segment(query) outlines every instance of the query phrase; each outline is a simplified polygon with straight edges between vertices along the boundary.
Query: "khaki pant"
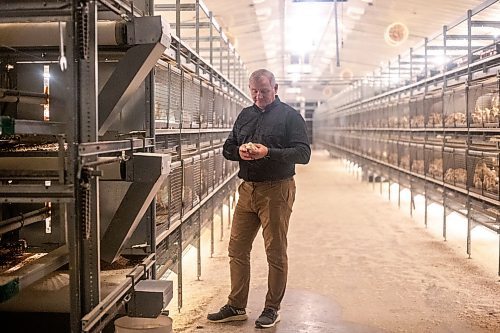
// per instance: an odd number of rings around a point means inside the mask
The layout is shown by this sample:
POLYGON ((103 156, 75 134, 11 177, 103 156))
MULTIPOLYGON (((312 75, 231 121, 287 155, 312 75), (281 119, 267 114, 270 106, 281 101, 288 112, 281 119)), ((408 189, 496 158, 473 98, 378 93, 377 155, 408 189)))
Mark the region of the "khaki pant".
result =
POLYGON ((287 234, 292 207, 295 199, 295 185, 294 178, 284 180, 261 182, 243 182, 239 187, 239 199, 234 212, 229 247, 231 282, 231 292, 228 298, 228 304, 240 308, 245 308, 247 304, 250 280, 250 254, 253 242, 260 227, 263 227, 263 234, 269 270, 268 275, 268 291, 266 297, 265 307, 279 310, 286 286, 288 266, 287 251, 287 234))

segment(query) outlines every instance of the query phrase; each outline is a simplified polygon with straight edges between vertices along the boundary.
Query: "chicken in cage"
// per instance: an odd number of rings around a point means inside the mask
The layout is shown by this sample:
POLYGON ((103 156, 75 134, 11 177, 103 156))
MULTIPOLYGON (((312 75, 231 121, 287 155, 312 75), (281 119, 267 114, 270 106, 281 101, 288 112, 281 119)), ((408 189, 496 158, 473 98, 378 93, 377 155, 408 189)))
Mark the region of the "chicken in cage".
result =
POLYGON ((488 93, 479 97, 476 101, 474 110, 471 116, 472 122, 473 124, 494 123, 499 123, 499 99, 498 94, 488 93))
POLYGON ((457 184, 464 185, 466 184, 467 174, 466 170, 463 168, 455 168, 457 169, 452 168, 448 168, 445 173, 444 177, 444 181, 451 184, 457 184))
POLYGON ((466 124, 466 116, 464 113, 458 112, 455 112, 448 114, 445 119, 445 127, 456 127, 465 126, 466 124))
POLYGON ((434 159, 429 165, 429 170, 428 172, 432 177, 437 178, 442 178, 443 176, 443 160, 441 159, 434 159))
POLYGON ((422 174, 424 173, 424 160, 413 160, 412 163, 411 170, 414 172, 422 174))
POLYGON ((497 172, 493 169, 489 168, 486 162, 482 158, 475 166, 474 177, 473 179, 474 187, 491 192, 498 192, 499 186, 499 178, 497 172))

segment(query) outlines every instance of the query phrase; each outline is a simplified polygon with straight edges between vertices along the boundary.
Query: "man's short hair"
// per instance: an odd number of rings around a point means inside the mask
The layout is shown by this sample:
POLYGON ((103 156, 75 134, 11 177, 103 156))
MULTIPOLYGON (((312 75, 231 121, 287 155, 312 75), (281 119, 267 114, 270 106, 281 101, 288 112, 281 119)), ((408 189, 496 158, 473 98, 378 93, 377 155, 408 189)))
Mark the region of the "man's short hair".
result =
POLYGON ((251 74, 249 80, 250 82, 260 78, 262 77, 266 77, 270 82, 272 87, 276 86, 276 82, 274 74, 270 71, 266 69, 258 69, 251 74))

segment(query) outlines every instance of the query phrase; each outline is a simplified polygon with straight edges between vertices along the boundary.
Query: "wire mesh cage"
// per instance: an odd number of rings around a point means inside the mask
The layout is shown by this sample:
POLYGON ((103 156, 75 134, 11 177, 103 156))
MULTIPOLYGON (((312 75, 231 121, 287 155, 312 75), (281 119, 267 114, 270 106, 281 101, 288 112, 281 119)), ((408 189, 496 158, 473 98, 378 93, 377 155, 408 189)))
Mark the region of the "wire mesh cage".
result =
POLYGON ((410 149, 409 142, 400 140, 397 144, 398 154, 398 166, 403 169, 410 171, 410 149))
POLYGON ((166 135, 156 135, 155 139, 155 143, 156 151, 170 155, 173 161, 179 160, 180 148, 180 139, 179 135, 166 135))
POLYGON ((180 70, 176 68, 171 64, 169 64, 169 93, 168 116, 168 128, 179 128, 181 121, 181 114, 182 92, 182 74, 180 70))
POLYGON ((443 150, 443 165, 444 175, 443 179, 445 183, 462 188, 466 188, 467 182, 466 153, 466 149, 457 148, 453 148, 445 146, 443 150))
POLYGON ((223 126, 223 105, 224 101, 223 98, 223 94, 221 90, 217 88, 215 88, 214 93, 214 120, 213 127, 218 128, 222 128, 223 126))
POLYGON ((213 86, 212 86, 207 83, 203 82, 201 86, 200 107, 200 124, 201 128, 213 128, 214 106, 214 90, 213 86))
POLYGON ((380 108, 380 114, 379 112, 380 122, 380 127, 383 128, 388 128, 389 126, 389 117, 390 105, 388 101, 384 100, 380 108))
POLYGON ((157 63, 154 73, 155 97, 155 128, 166 128, 168 124, 169 94, 169 74, 168 67, 158 64, 157 63))
POLYGON ((239 107, 236 96, 231 99, 229 116, 228 123, 228 127, 232 127, 236 119, 238 112, 239 107))
POLYGON ((201 228, 203 229, 205 226, 213 221, 214 210, 213 207, 213 202, 212 198, 210 198, 201 206, 200 211, 200 218, 201 228))
POLYGON ((443 127, 443 96, 441 91, 426 95, 424 99, 424 118, 426 123, 426 127, 443 127))
POLYGON ((414 98, 410 99, 409 103, 410 123, 410 127, 413 128, 423 128, 425 124, 424 103, 425 100, 423 96, 421 96, 414 98))
POLYGON ((495 207, 490 204, 483 201, 477 200, 471 197, 469 207, 469 216, 472 221, 479 224, 484 226, 496 232, 500 232, 500 207, 495 207))
POLYGON ((156 225, 159 226, 163 225, 168 224, 169 220, 169 206, 170 200, 169 202, 170 188, 170 174, 161 185, 157 193, 156 198, 156 225))
POLYGON ((193 157, 193 206, 195 206, 200 203, 201 192, 200 194, 201 188, 201 160, 200 155, 198 155, 193 157))
POLYGON ((398 122, 398 127, 401 128, 409 128, 410 123, 409 119, 410 119, 410 103, 408 99, 397 102, 397 106, 398 122))
POLYGON ((195 191, 194 176, 194 167, 193 158, 183 159, 183 177, 182 200, 182 215, 184 215, 193 208, 194 204, 195 191))
POLYGON ((392 139, 387 142, 388 150, 388 163, 396 167, 398 166, 398 144, 396 140, 392 140, 392 139))
POLYGON ((183 250, 188 250, 190 246, 198 247, 198 240, 200 236, 200 217, 198 213, 196 213, 191 215, 188 219, 181 224, 182 246, 183 250))
POLYGON ((398 123, 398 104, 396 101, 392 101, 387 107, 388 127, 391 128, 396 128, 399 126, 398 123))
POLYGON ((375 108, 372 112, 373 122, 373 127, 376 128, 382 128, 383 126, 383 121, 384 105, 377 103, 377 104, 375 108))
POLYGON ((180 137, 181 151, 183 157, 190 156, 195 155, 193 154, 198 154, 199 134, 197 133, 181 133, 180 137))
POLYGON ((170 173, 168 177, 170 186, 169 185, 168 206, 168 219, 170 224, 181 218, 182 210, 182 195, 183 177, 183 173, 182 162, 178 161, 171 164, 171 168, 170 173))
POLYGON ((492 127, 496 128, 499 127, 500 121, 500 103, 499 82, 497 78, 488 80, 480 84, 470 86, 468 92, 468 115, 470 127, 492 127))
POLYGON ((432 137, 428 137, 425 146, 425 176, 441 181, 443 181, 443 142, 442 138, 432 137))
POLYGON ((176 265, 178 261, 179 248, 181 240, 181 230, 179 229, 170 234, 161 242, 157 245, 156 252, 156 264, 159 265, 159 269, 165 267, 172 270, 176 271, 176 265))
POLYGON ((217 185, 223 184, 222 183, 224 179, 224 158, 222 154, 222 149, 218 149, 214 151, 215 171, 215 179, 214 186, 219 186, 217 185))
POLYGON ((229 94, 228 93, 224 93, 223 96, 223 109, 222 122, 222 126, 223 128, 227 128, 230 127, 229 121, 231 110, 231 98, 229 94))
POLYGON ((211 133, 203 132, 199 134, 199 144, 200 152, 206 152, 213 149, 212 145, 212 141, 215 134, 216 133, 211 133))
POLYGON ((416 173, 423 175, 425 174, 425 156, 424 143, 419 143, 414 142, 410 143, 410 161, 411 165, 410 167, 410 171, 416 173))
POLYGON ((472 142, 467 156, 469 169, 468 170, 468 180, 469 190, 471 191, 496 200, 500 200, 499 189, 500 150, 499 142, 493 141, 485 141, 481 142, 472 142))
POLYGON ((466 106, 466 94, 465 87, 460 87, 445 92, 443 96, 443 105, 444 127, 467 127, 466 106))
POLYGON ((200 99, 201 89, 199 80, 184 72, 183 79, 183 96, 182 119, 182 128, 199 128, 200 124, 200 99))

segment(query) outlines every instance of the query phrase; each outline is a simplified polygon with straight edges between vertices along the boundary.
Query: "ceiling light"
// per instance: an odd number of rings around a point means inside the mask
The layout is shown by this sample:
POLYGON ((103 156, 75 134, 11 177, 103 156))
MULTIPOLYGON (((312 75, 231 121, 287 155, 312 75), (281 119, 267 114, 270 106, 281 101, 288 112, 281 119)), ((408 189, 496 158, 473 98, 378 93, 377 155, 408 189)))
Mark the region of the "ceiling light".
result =
POLYGON ((396 22, 391 24, 386 28, 384 35, 384 38, 387 44, 391 45, 392 46, 397 46, 404 42, 408 38, 409 32, 408 27, 404 24, 400 22, 396 22))

